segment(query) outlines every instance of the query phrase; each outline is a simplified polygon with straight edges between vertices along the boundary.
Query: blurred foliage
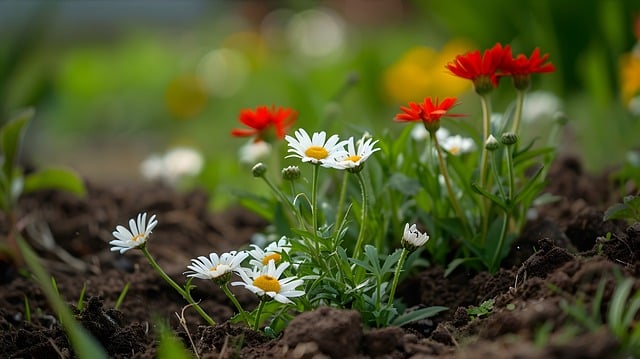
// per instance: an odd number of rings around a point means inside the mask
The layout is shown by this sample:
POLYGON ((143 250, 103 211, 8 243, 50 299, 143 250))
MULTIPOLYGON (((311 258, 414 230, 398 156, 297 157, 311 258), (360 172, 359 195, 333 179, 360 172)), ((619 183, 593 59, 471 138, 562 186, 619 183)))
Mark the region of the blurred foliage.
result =
MULTIPOLYGON (((396 133, 401 130, 390 121, 406 98, 418 96, 421 90, 439 92, 425 78, 447 75, 441 64, 454 56, 452 39, 469 50, 489 47, 497 42, 510 43, 516 52, 530 53, 536 46, 547 52, 558 70, 553 76, 539 77, 534 87, 549 88, 565 102, 563 108, 574 134, 566 147, 580 152, 589 168, 596 170, 623 160, 622 154, 637 144, 634 134, 640 129, 640 121, 629 113, 620 99, 619 59, 634 46, 633 17, 640 9, 635 0, 587 0, 583 2, 532 0, 513 2, 499 0, 388 2, 403 15, 389 20, 380 15, 367 23, 355 23, 353 11, 329 2, 184 2, 191 15, 170 22, 172 7, 159 7, 137 20, 117 21, 106 16, 94 25, 90 20, 79 21, 82 13, 67 2, 34 2, 28 7, 10 3, 0 4, 0 13, 15 15, 23 21, 5 22, 0 41, 8 46, 0 46, 0 114, 7 114, 10 109, 34 105, 39 112, 31 128, 28 156, 38 165, 53 161, 81 168, 81 161, 102 161, 95 176, 107 180, 128 172, 130 178, 139 178, 139 163, 147 156, 176 145, 187 145, 202 151, 207 161, 198 181, 212 193, 218 206, 234 200, 230 190, 243 187, 248 169, 238 164, 237 151, 245 142, 229 136, 241 109, 272 104, 294 108, 301 114, 295 127, 340 131, 366 130, 378 132, 387 127, 396 133), (115 148, 115 165, 108 162, 110 148, 115 148), (340 42, 331 51, 317 53, 336 41, 340 42), (309 37, 300 40, 298 34, 309 29, 309 37), (80 157, 82 149, 99 148, 80 157), (307 55, 300 48, 316 52, 307 55)), ((124 13, 134 5, 113 2, 102 5, 124 13)), ((512 99, 497 92, 493 101, 504 104, 512 99)), ((75 3, 79 8, 95 16, 96 7, 75 3)), ((475 98, 462 95, 462 100, 475 109, 475 98)), ((356 10, 359 16, 368 16, 368 7, 356 10)), ((470 121, 479 117, 471 112, 470 121)))

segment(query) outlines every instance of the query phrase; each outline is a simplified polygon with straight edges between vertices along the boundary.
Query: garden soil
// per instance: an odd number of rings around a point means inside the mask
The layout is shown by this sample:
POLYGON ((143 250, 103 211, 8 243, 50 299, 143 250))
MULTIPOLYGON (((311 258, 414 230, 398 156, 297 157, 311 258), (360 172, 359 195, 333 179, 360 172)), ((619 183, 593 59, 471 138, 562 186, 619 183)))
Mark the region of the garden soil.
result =
MULTIPOLYGON (((605 317, 618 274, 639 278, 640 228, 621 222, 603 221, 603 211, 621 198, 623 184, 615 184, 608 175, 595 176, 585 172, 575 158, 557 159, 548 176, 549 184, 546 191, 558 197, 558 201, 539 207, 496 274, 470 272, 461 269, 446 277, 440 266, 418 271, 400 285, 398 294, 409 307, 445 306, 450 309, 435 317, 403 327, 364 328, 358 311, 323 308, 297 315, 276 339, 227 321, 234 313, 233 305, 216 285, 199 280, 193 294, 203 307, 220 325, 207 326, 179 295, 154 272, 139 251, 132 250, 123 255, 109 251, 112 230, 145 209, 160 218, 148 248, 171 277, 182 284, 189 259, 211 252, 226 252, 247 245, 252 235, 268 225, 263 219, 239 207, 219 213, 208 212, 208 195, 199 191, 181 193, 158 184, 108 186, 88 185, 88 195, 81 199, 65 193, 49 191, 21 198, 18 211, 18 225, 56 282, 61 296, 72 306, 79 321, 95 336, 112 358, 155 358, 158 346, 158 323, 165 321, 187 347, 201 358, 599 358, 617 358, 618 339, 602 324, 588 330, 576 323, 565 309, 567 304, 590 309, 600 283, 604 283, 603 306, 594 312, 595 317, 605 317), (467 311, 492 298, 493 310, 486 315, 470 316, 467 311), (128 291, 118 309, 113 308, 127 283, 128 291), (84 301, 81 311, 75 308, 84 288, 84 301), (178 315, 183 315, 186 326, 181 326, 178 315)), ((34 280, 19 274, 4 260, 0 275, 0 358, 42 358, 75 357, 57 318, 34 280), (32 314, 26 321, 25 298, 32 314)), ((232 287, 242 305, 252 309, 257 303, 255 294, 232 287)), ((0 228, 6 238, 7 222, 2 218, 0 228)), ((634 279, 634 289, 640 289, 640 280, 634 279)))

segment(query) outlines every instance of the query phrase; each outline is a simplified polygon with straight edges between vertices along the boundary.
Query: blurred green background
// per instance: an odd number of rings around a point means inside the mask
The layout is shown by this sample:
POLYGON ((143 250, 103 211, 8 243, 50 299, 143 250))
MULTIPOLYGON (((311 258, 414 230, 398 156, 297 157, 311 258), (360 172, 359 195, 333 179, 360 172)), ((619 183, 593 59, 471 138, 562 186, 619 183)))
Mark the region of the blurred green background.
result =
MULTIPOLYGON (((539 110, 562 110, 569 120, 561 150, 581 155, 588 169, 595 171, 623 162, 627 151, 639 146, 640 120, 620 91, 626 80, 632 88, 640 79, 621 77, 621 59, 635 47, 634 19, 640 12, 638 0, 586 0, 582 2, 542 0, 510 1, 489 0, 431 1, 360 0, 326 1, 95 1, 0 1, 0 113, 4 121, 20 107, 35 106, 37 114, 27 133, 25 157, 32 165, 55 164, 71 167, 93 182, 110 183, 143 180, 139 165, 147 158, 176 146, 190 146, 204 155, 204 169, 189 184, 203 185, 212 195, 214 207, 222 207, 234 201, 232 190, 255 184, 246 165, 238 162, 238 151, 248 140, 230 137, 231 128, 242 127, 237 120, 240 109, 268 105, 292 107, 300 113, 296 125, 311 131, 324 130, 357 136, 363 129, 375 134, 386 128, 394 131, 402 129, 391 120, 401 105, 433 95, 458 95, 463 102, 460 111, 472 114, 465 121, 480 123, 478 101, 468 85, 445 73, 444 64, 465 51, 491 47, 497 42, 512 44, 515 53, 529 53, 538 46, 558 68, 555 73, 535 76, 533 90, 546 90, 556 97, 557 104, 540 103, 539 110)), ((494 94, 495 111, 503 111, 515 95, 504 85, 494 94)), ((628 77, 640 76, 639 71, 627 71, 628 77)), ((528 126, 535 133, 535 124, 528 126)))

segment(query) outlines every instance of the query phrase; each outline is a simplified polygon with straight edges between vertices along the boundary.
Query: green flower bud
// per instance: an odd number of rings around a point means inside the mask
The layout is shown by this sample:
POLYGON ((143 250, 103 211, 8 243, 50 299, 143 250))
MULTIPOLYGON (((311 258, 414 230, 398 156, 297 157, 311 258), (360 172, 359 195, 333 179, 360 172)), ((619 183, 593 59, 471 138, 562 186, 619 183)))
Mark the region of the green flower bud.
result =
POLYGON ((509 132, 505 132, 507 133, 503 133, 500 139, 500 142, 505 145, 508 146, 512 145, 517 143, 518 139, 518 137, 515 133, 509 132))
POLYGON ((494 136, 490 134, 485 143, 485 148, 490 151, 492 151, 497 150, 500 146, 499 142, 497 140, 494 136))
POLYGON ((287 167, 282 169, 282 175, 283 179, 288 180, 294 181, 300 178, 301 174, 300 170, 298 166, 289 166, 287 167))
POLYGON ((267 170, 267 166, 261 162, 253 166, 252 171, 253 176, 256 177, 263 177, 267 170))

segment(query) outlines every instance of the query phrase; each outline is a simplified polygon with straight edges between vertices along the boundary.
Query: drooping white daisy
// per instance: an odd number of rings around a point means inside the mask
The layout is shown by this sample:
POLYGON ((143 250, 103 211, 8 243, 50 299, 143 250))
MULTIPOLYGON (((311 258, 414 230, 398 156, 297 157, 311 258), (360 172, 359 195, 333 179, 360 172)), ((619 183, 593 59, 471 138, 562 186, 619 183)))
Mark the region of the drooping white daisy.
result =
POLYGON ((420 247, 424 245, 429 239, 428 233, 422 233, 417 229, 416 224, 412 224, 410 227, 408 223, 406 223, 404 228, 404 232, 402 238, 402 243, 403 247, 409 250, 415 250, 420 247))
POLYGON ((111 251, 120 251, 121 254, 133 248, 137 248, 145 244, 153 229, 158 223, 154 214, 150 217, 148 222, 146 221, 147 213, 139 213, 136 220, 132 219, 129 220, 129 229, 121 225, 118 225, 112 234, 116 239, 109 242, 112 246, 111 251))
POLYGON ((297 287, 303 284, 303 280, 294 276, 281 279, 279 278, 291 263, 285 262, 277 266, 271 259, 266 266, 258 267, 251 270, 243 270, 239 272, 242 282, 232 282, 231 285, 236 286, 241 285, 261 297, 267 296, 281 303, 285 304, 294 303, 288 298, 293 298, 302 296, 306 293, 301 290, 296 290, 297 287))
POLYGON ((354 138, 352 137, 347 140, 347 150, 345 154, 338 157, 334 163, 328 162, 328 166, 338 169, 360 169, 364 163, 372 154, 381 149, 373 147, 379 140, 375 141, 371 138, 359 140, 357 144, 357 150, 354 144, 354 138))
POLYGON ((249 263, 255 267, 259 267, 266 266, 270 261, 274 261, 276 264, 280 263, 282 257, 282 253, 288 253, 291 249, 291 245, 287 239, 284 235, 282 238, 277 241, 272 242, 263 249, 257 245, 253 244, 250 246, 254 249, 248 251, 248 253, 252 258, 249 263))
POLYGON ((327 140, 325 131, 316 132, 310 137, 304 129, 299 129, 295 131, 295 138, 288 135, 285 138, 289 145, 288 152, 293 153, 285 157, 287 158, 294 157, 299 158, 304 162, 309 162, 313 164, 319 164, 324 167, 328 167, 327 162, 334 162, 337 157, 342 155, 346 152, 343 148, 347 141, 340 141, 338 135, 332 135, 327 140))
POLYGON ((454 135, 448 137, 441 141, 440 145, 444 149, 449 153, 455 156, 460 155, 474 151, 476 147, 475 142, 470 138, 463 137, 459 135, 454 135))
POLYGON ((208 258, 204 256, 200 256, 196 259, 191 260, 192 264, 186 267, 191 270, 183 273, 188 277, 191 277, 203 279, 210 279, 216 281, 224 281, 228 280, 229 276, 232 272, 239 272, 241 263, 250 255, 243 251, 240 252, 232 251, 218 256, 218 253, 210 253, 208 258))

